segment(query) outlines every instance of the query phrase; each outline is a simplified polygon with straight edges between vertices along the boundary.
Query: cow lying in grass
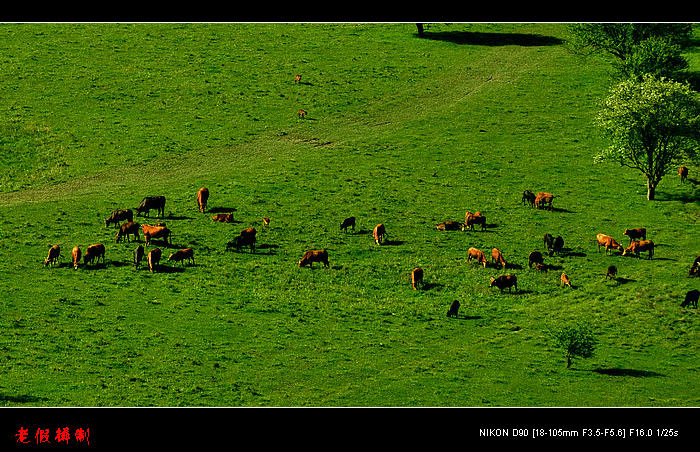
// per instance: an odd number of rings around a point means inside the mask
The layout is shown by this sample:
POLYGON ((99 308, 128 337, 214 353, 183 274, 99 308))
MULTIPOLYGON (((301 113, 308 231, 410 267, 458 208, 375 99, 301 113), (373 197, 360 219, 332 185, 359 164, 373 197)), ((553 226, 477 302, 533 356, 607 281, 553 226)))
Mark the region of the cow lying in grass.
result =
POLYGON ((216 214, 212 217, 212 221, 228 223, 232 223, 234 220, 233 214, 229 213, 218 213, 220 214, 216 214))
POLYGON ((319 262, 323 263, 326 268, 329 267, 328 258, 328 253, 325 249, 323 250, 310 250, 306 251, 304 255, 297 265, 301 268, 308 265, 313 268, 313 262, 319 262))
POLYGON ((459 223, 460 222, 452 221, 445 221, 447 222, 443 222, 436 225, 436 229, 438 230, 445 231, 453 231, 464 230, 464 225, 459 223))

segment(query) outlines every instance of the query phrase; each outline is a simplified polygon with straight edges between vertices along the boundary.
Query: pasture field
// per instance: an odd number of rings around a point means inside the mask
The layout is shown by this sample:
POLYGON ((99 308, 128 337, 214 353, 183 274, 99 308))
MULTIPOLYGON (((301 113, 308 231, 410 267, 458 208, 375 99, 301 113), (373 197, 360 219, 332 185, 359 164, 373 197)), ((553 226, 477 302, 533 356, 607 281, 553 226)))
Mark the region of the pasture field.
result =
MULTIPOLYGON (((1 24, 0 30, 0 406, 698 406, 698 310, 679 307, 686 291, 700 287, 700 280, 686 278, 691 263, 699 251, 697 166, 683 185, 673 173, 659 184, 657 201, 647 202, 643 176, 617 166, 593 164, 594 153, 607 144, 592 122, 611 83, 609 65, 599 57, 582 58, 568 51, 564 24, 432 24, 425 39, 417 38, 415 24, 37 24, 1 24), (160 272, 132 268, 133 242, 115 243, 116 228, 103 225, 114 208, 135 208, 146 195, 166 195, 165 221, 174 235, 160 272), (547 331, 582 320, 590 321, 599 343, 592 358, 574 359, 571 369, 547 331), (601 231, 627 245, 624 228, 645 227, 657 247, 653 260, 599 253, 594 238, 601 231), (518 278, 518 291, 501 293, 488 282, 504 270, 465 262, 471 246, 486 252, 497 246, 518 278), (546 232, 565 238, 565 252, 545 259, 551 268, 543 274, 527 267, 528 253, 543 249, 542 238, 546 232), (69 264, 71 247, 105 243, 105 264, 76 270, 69 264), (486 215, 488 230, 441 232, 434 225, 445 220, 463 221, 466 209, 486 215), (250 225, 259 230, 257 251, 226 251, 226 243, 250 225), (554 210, 535 210, 520 203, 523 189, 555 193, 554 210), (330 267, 298 268, 297 263, 307 249, 328 249, 330 267), (168 264, 167 254, 187 246, 196 250, 194 267, 168 264), (412 291, 409 273, 419 265, 425 270, 426 288, 412 291), (211 194, 205 215, 196 210, 195 193, 206 185, 211 194), (379 222, 386 224, 389 242, 376 247, 370 231, 379 222), (43 266, 49 247, 62 245, 60 265, 43 266), (341 232, 339 224, 347 216, 357 217, 356 231, 341 232), (213 223, 212 214, 233 212, 234 224, 213 223), (462 302, 458 319, 444 315, 455 298, 462 302), (603 277, 610 264, 618 267, 618 281, 603 277), (559 286, 562 270, 571 278, 574 289, 559 286)), ((686 53, 693 71, 700 70, 697 47, 686 53)))

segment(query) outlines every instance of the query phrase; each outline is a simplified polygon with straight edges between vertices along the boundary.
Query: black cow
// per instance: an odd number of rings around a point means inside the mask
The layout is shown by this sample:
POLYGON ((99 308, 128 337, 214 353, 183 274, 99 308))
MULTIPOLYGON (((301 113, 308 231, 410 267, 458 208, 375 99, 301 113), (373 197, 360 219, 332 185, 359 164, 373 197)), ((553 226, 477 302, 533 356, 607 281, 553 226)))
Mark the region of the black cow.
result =
POLYGON ((533 264, 543 264, 543 258, 542 254, 538 251, 534 251, 529 254, 528 261, 528 265, 531 269, 533 264))
POLYGON ((534 207, 536 195, 530 190, 525 190, 522 196, 522 200, 521 200, 524 205, 527 204, 534 207))
POLYGON ((347 232, 347 228, 350 227, 354 230, 355 230, 355 217, 351 217, 347 218, 341 223, 340 228, 347 232))
POLYGON ((458 316, 458 311, 460 307, 460 303, 458 300, 454 300, 451 305, 447 313, 447 317, 453 317, 457 318, 458 316))
POLYGON ((144 246, 140 245, 133 250, 135 268, 138 269, 144 256, 144 246))
POLYGON ((688 291, 685 297, 685 299, 681 305, 681 307, 692 306, 696 308, 697 308, 698 304, 698 300, 700 296, 700 291, 696 289, 690 291, 688 291))
POLYGON ((146 216, 150 216, 150 210, 157 210, 160 217, 164 217, 165 203, 166 201, 165 196, 150 196, 144 198, 139 206, 135 209, 137 215, 141 215, 145 212, 146 216))
POLYGON ((112 223, 119 226, 122 221, 126 221, 131 222, 133 221, 133 214, 132 210, 128 209, 118 209, 113 211, 110 215, 105 221, 105 226, 107 227, 112 223))

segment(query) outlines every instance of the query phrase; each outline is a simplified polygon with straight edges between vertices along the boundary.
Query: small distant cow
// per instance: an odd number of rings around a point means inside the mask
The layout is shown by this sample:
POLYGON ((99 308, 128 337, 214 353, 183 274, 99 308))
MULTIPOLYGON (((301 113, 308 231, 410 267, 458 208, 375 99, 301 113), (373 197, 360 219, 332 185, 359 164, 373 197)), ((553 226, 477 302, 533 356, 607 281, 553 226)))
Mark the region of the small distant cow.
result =
POLYGON ((306 251, 301 260, 299 261, 298 266, 301 268, 308 265, 313 269, 313 262, 319 262, 323 263, 325 267, 329 267, 328 258, 328 253, 325 249, 323 250, 310 250, 306 251))
POLYGON ((61 250, 59 245, 54 245, 49 250, 47 258, 45 258, 45 266, 49 266, 49 265, 53 266, 53 264, 58 262, 58 259, 60 255, 61 250))
POLYGON ((121 225, 119 230, 115 238, 117 244, 122 237, 126 237, 128 242, 130 242, 130 235, 134 235, 136 241, 140 240, 139 239, 139 230, 141 226, 139 223, 132 222, 128 222, 121 225))
POLYGON ((138 269, 144 256, 144 248, 142 245, 138 245, 133 251, 134 263, 135 269, 138 269))
POLYGON ((96 260, 99 264, 100 257, 104 263, 105 252, 105 248, 103 244, 94 244, 89 246, 88 246, 84 255, 83 258, 85 266, 86 266, 96 260))
POLYGON ((523 205, 529 205, 534 208, 536 196, 531 190, 525 190, 523 193, 521 201, 523 205))
POLYGON ((414 290, 417 290, 419 285, 423 285, 423 275, 424 273, 422 268, 418 267, 413 269, 411 276, 412 286, 414 290))
POLYGON ((695 277, 700 276, 700 255, 698 255, 693 263, 690 268, 689 271, 688 277, 695 277))
POLYGON ((150 216, 150 210, 157 210, 159 217, 164 217, 165 205, 166 200, 164 196, 150 196, 144 198, 139 206, 135 209, 137 215, 141 215, 144 213, 148 216, 150 216))
POLYGON ((700 296, 700 291, 696 289, 687 292, 684 300, 681 305, 681 307, 692 306, 695 308, 699 307, 698 306, 698 300, 700 296))
POLYGON ((132 210, 128 209, 118 209, 113 211, 110 215, 105 221, 105 226, 107 227, 113 223, 118 227, 121 221, 133 221, 133 214, 132 210))
POLYGON ((181 262, 185 260, 189 260, 193 266, 194 263, 193 249, 189 248, 179 250, 174 253, 170 254, 167 261, 181 262))
POLYGON ((633 240, 642 239, 642 240, 646 240, 646 229, 644 228, 637 228, 635 229, 625 229, 623 233, 623 235, 625 235, 629 237, 630 241, 629 243, 631 244, 633 240))
POLYGON ((209 196, 209 191, 206 187, 202 187, 197 193, 197 204, 199 209, 201 213, 204 213, 204 209, 206 209, 209 196))
POLYGON ((148 253, 147 258, 148 263, 150 272, 153 273, 156 269, 159 263, 162 253, 160 249, 158 248, 154 248, 148 253))
POLYGON ((294 77, 294 81, 296 84, 300 83, 301 79, 301 75, 300 74, 296 74, 294 77))
POLYGON ((227 243, 227 249, 234 247, 238 250, 243 246, 250 246, 251 252, 254 251, 256 239, 256 235, 257 231, 253 227, 242 230, 239 235, 240 236, 235 237, 234 240, 227 243))
POLYGON ((269 227, 270 223, 270 218, 268 217, 264 217, 263 220, 263 227, 265 228, 269 227))
POLYGON ((612 237, 601 233, 596 236, 598 247, 598 252, 600 251, 600 247, 603 246, 605 247, 605 254, 608 254, 608 250, 611 248, 616 249, 623 252, 623 247, 616 242, 612 237))
POLYGON ((75 270, 77 270, 82 254, 81 250, 78 246, 74 246, 72 250, 72 259, 73 265, 75 270))
POLYGON ((533 264, 539 264, 540 266, 544 264, 544 260, 541 252, 537 251, 534 251, 529 254, 528 259, 528 268, 532 268, 533 264))
POLYGON ((678 173, 682 182, 684 182, 687 178, 689 169, 683 165, 681 168, 680 166, 678 173))
POLYGON ((298 112, 298 117, 303 119, 307 114, 308 113, 307 111, 303 109, 299 109, 298 112))
POLYGON ((486 218, 479 212, 474 213, 476 214, 472 214, 468 210, 465 214, 465 226, 471 230, 473 230, 475 225, 481 225, 481 229, 482 231, 486 229, 486 218))
POLYGON ((387 235, 384 224, 380 222, 373 230, 373 237, 376 244, 380 246, 383 241, 385 236, 387 236, 387 235))
POLYGON ((561 236, 553 237, 551 234, 547 233, 543 236, 543 241, 545 248, 548 252, 549 256, 552 256, 555 252, 559 252, 563 249, 564 241, 561 236))
POLYGON ((447 313, 447 317, 453 317, 457 318, 458 316, 458 312, 460 307, 460 303, 458 300, 454 300, 451 304, 449 309, 447 313))
POLYGON ((611 265, 607 268, 606 273, 606 279, 610 278, 611 279, 615 279, 615 278, 617 274, 617 270, 616 266, 612 265, 611 265))
POLYGON ((436 227, 437 229, 443 231, 451 231, 464 230, 464 225, 458 222, 454 221, 447 221, 437 224, 436 227))
POLYGON ((473 259, 475 259, 478 263, 482 264, 485 269, 487 265, 487 260, 483 252, 471 246, 468 250, 468 255, 467 262, 469 262, 473 259))
POLYGON ((354 232, 355 228, 355 224, 356 226, 355 217, 353 216, 345 219, 340 225, 340 229, 343 229, 346 233, 348 227, 351 227, 354 232))
POLYGON ((638 257, 640 252, 647 251, 649 252, 648 259, 652 259, 655 245, 654 245, 653 241, 638 241, 636 240, 631 242, 630 246, 623 251, 622 255, 625 256, 633 253, 638 257))
POLYGON ((562 273, 561 276, 561 285, 564 286, 568 286, 568 287, 572 288, 571 282, 568 276, 564 273, 562 273))
POLYGON ((222 222, 227 223, 232 223, 234 220, 233 214, 229 213, 218 213, 220 214, 216 214, 212 217, 212 221, 222 222))
POLYGON ((172 234, 170 230, 166 227, 150 226, 152 225, 142 224, 141 227, 144 237, 146 245, 150 244, 151 240, 155 238, 164 240, 166 244, 171 244, 172 240, 172 234))
POLYGON ((509 292, 513 292, 512 291, 513 286, 517 292, 517 276, 510 274, 508 275, 502 275, 496 278, 490 278, 490 288, 495 286, 499 288, 502 293, 505 288, 508 288, 509 292))
POLYGON ((536 196, 534 202, 534 206, 539 209, 541 205, 542 206, 548 206, 550 210, 552 207, 552 201, 555 196, 549 193, 539 192, 536 196))
POLYGON ((491 252, 492 260, 494 262, 501 265, 505 270, 507 264, 506 263, 502 255, 501 251, 496 248, 493 248, 491 252))

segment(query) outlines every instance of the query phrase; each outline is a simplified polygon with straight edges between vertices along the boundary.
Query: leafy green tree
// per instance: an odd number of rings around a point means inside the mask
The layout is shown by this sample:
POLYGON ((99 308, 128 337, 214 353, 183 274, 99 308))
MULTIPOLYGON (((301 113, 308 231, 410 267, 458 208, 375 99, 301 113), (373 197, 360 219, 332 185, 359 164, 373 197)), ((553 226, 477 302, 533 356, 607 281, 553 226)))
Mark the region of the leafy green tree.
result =
POLYGON ((699 135, 698 131, 700 106, 697 93, 691 89, 689 85, 646 74, 641 80, 633 79, 625 80, 613 88, 604 103, 603 108, 596 119, 597 123, 611 140, 611 145, 593 158, 595 162, 612 161, 619 162, 621 166, 632 168, 641 172, 647 177, 647 200, 654 200, 657 186, 663 177, 673 166, 685 157, 696 160, 699 135))
POLYGON ((638 45, 634 47, 627 58, 616 63, 615 66, 621 78, 636 78, 640 79, 646 74, 651 74, 658 78, 662 77, 678 79, 678 73, 683 70, 688 68, 688 62, 681 54, 681 46, 669 38, 665 37, 654 36, 641 41, 638 45))
POLYGON ((579 322, 575 324, 563 327, 550 331, 557 346, 564 349, 566 353, 567 363, 567 369, 571 366, 573 357, 589 358, 592 355, 598 343, 589 324, 584 322, 579 322))

